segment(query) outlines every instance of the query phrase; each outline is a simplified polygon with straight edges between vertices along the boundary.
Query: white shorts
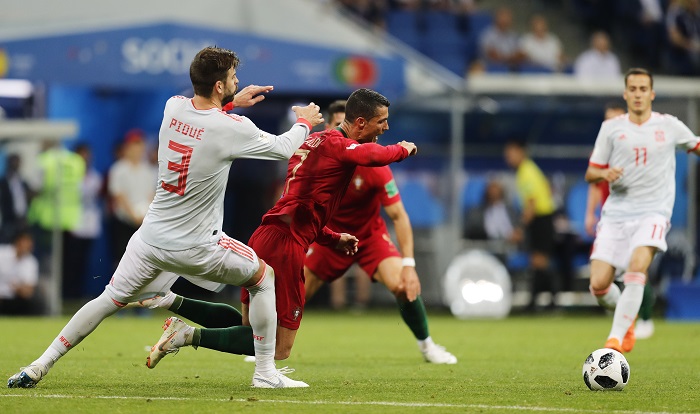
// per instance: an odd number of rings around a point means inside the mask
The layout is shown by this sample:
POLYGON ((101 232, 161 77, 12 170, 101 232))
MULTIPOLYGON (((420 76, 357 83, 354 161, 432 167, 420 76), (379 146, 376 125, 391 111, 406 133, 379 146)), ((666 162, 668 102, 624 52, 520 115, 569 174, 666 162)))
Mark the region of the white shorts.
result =
POLYGON ((105 289, 116 302, 127 303, 145 299, 167 292, 180 275, 193 283, 213 291, 219 290, 226 284, 240 286, 246 283, 259 269, 259 263, 257 255, 250 247, 224 234, 220 236, 213 236, 210 244, 204 245, 181 251, 170 251, 154 247, 144 242, 138 230, 131 238, 124 254, 112 278, 105 289))
POLYGON ((603 217, 598 224, 596 236, 590 258, 592 260, 599 260, 609 264, 619 270, 625 270, 628 266, 634 249, 641 246, 655 247, 658 251, 665 252, 667 248, 666 236, 671 226, 667 218, 661 215, 655 214, 631 220, 610 222, 603 217))

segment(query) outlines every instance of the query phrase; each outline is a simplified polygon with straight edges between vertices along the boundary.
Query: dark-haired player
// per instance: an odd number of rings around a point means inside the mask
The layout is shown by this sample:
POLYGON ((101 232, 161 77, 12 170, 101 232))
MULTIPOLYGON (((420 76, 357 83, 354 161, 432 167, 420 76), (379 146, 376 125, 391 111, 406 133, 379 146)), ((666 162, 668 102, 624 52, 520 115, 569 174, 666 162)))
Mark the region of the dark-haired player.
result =
MULTIPOLYGON (((190 75, 195 97, 174 96, 167 101, 159 135, 159 174, 156 194, 140 229, 133 235, 113 276, 101 295, 84 305, 71 319, 41 357, 8 379, 8 387, 32 388, 45 376, 56 361, 77 345, 104 320, 131 302, 169 290, 177 274, 187 275, 188 279, 205 284, 231 284, 245 287, 251 296, 250 319, 253 333, 256 364, 252 382, 255 387, 276 388, 306 386, 303 382, 291 380, 276 369, 274 362, 276 325, 274 271, 248 246, 227 236, 222 231, 224 194, 231 162, 237 158, 289 159, 308 135, 312 126, 323 121, 318 106, 292 107, 299 119, 289 131, 279 136, 261 131, 247 118, 222 112, 222 105, 232 101, 238 106, 251 106, 265 98, 261 93, 271 90, 272 86, 248 86, 236 95, 238 81, 236 70, 240 61, 234 51, 208 46, 195 55, 190 67, 190 75)), ((175 323, 167 323, 165 340, 159 341, 149 357, 160 358, 170 350, 166 344, 194 336, 193 330, 175 323)))

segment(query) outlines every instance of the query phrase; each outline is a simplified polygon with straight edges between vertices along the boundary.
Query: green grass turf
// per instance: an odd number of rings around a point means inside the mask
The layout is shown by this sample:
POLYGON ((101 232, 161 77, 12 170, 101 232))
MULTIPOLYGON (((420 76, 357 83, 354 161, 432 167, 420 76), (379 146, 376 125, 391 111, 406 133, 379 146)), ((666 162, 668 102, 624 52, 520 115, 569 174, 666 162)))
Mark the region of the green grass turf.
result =
MULTIPOLYGON (((289 365, 297 370, 291 377, 309 382, 311 389, 255 390, 249 387, 254 365, 243 362, 241 357, 203 349, 184 348, 179 354, 168 356, 153 371, 145 368, 146 347, 158 340, 166 313, 154 313, 149 317, 111 317, 56 365, 35 390, 0 388, 0 413, 62 413, 67 412, 114 413, 238 413, 329 413, 344 412, 373 413, 550 412, 554 413, 647 412, 700 412, 700 324, 656 322, 656 333, 652 339, 639 341, 634 351, 627 356, 631 367, 631 381, 623 392, 590 392, 582 382, 581 371, 585 356, 602 345, 610 328, 611 316, 514 317, 504 320, 457 320, 447 315, 431 315, 431 335, 460 359, 456 366, 438 366, 424 363, 411 335, 396 312, 373 312, 359 316, 313 310, 306 313, 291 359, 277 366, 289 365)), ((0 378, 5 379, 40 355, 68 319, 64 318, 0 318, 0 378)))

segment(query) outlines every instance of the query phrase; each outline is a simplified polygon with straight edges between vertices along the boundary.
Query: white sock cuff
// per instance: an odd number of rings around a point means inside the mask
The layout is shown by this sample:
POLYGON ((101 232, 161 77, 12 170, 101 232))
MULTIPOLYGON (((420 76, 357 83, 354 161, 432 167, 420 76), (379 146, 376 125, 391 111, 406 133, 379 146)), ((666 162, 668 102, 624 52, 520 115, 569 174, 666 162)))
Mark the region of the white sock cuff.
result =
POLYGON ((625 285, 635 284, 644 286, 646 283, 646 275, 641 272, 626 272, 623 276, 623 280, 625 285))

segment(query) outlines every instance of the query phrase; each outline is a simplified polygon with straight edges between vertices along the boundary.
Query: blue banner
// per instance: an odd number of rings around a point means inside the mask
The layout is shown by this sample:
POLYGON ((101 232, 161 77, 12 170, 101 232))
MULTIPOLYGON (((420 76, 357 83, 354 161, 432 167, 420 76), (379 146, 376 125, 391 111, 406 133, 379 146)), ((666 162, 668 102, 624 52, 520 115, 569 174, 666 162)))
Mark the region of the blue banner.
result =
POLYGON ((342 50, 276 40, 234 32, 227 32, 177 24, 155 25, 0 42, 0 77, 25 79, 39 81, 102 87, 141 88, 171 86, 184 89, 189 88, 189 65, 196 52, 205 46, 214 45, 234 50, 240 57, 239 77, 241 85, 256 84, 273 84, 277 92, 286 93, 346 94, 359 87, 368 87, 379 91, 391 98, 401 97, 405 91, 404 74, 404 62, 400 59, 355 54, 342 50))

